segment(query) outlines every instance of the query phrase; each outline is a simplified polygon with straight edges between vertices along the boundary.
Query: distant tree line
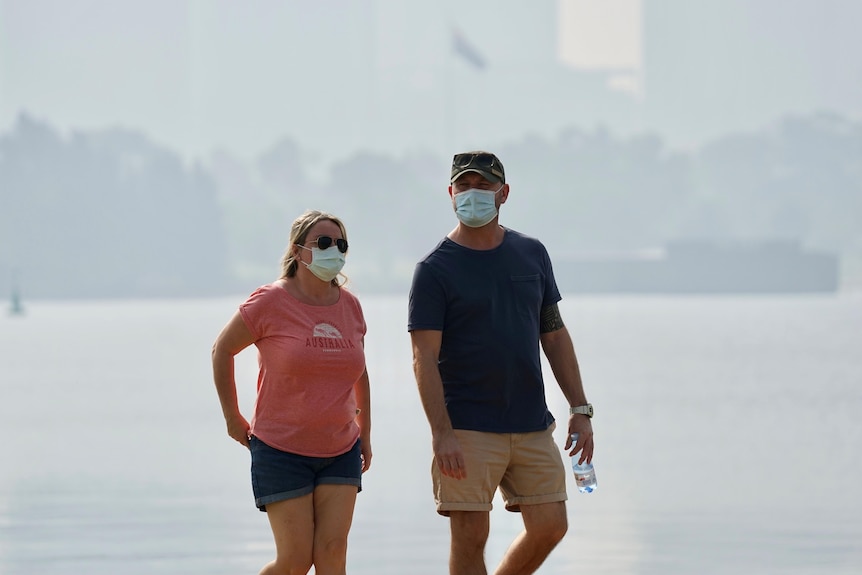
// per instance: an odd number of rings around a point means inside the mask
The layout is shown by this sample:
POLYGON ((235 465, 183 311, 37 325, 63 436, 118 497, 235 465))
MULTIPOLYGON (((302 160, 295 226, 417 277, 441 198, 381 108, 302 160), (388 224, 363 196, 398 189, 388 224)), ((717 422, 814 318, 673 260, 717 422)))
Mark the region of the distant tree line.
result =
MULTIPOLYGON (((360 291, 405 291, 416 260, 433 247, 456 224, 447 192, 449 159, 423 152, 397 156, 361 152, 316 172, 314 155, 292 140, 281 141, 249 165, 225 152, 216 152, 202 165, 185 166, 177 154, 153 144, 142 134, 117 130, 73 134, 65 139, 46 124, 22 114, 13 130, 0 138, 0 281, 11 282, 14 274, 31 297, 189 296, 244 292, 275 278, 293 219, 306 208, 330 211, 346 221, 351 248, 346 271, 360 291)), ((602 129, 565 128, 553 138, 530 135, 494 148, 505 165, 512 195, 501 213, 501 223, 544 240, 554 258, 570 258, 586 252, 621 251, 659 247, 677 239, 795 239, 805 247, 860 256, 862 242, 862 125, 834 115, 821 114, 786 118, 758 132, 728 135, 693 151, 670 151, 656 134, 621 139, 602 129)))
POLYGON ((223 293, 231 281, 227 250, 227 237, 217 201, 215 183, 200 167, 186 168, 176 154, 154 145, 140 134, 118 130, 88 133, 78 132, 64 138, 46 124, 22 114, 13 131, 0 139, 0 279, 3 286, 18 283, 24 297, 72 298, 149 297, 223 293))

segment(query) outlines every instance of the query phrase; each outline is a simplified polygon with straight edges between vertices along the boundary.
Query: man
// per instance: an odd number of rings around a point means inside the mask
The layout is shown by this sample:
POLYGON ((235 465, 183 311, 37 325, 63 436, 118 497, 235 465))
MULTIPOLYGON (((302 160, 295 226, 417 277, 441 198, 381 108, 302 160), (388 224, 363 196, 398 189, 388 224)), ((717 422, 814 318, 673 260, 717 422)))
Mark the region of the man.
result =
POLYGON ((586 399, 572 342, 558 310, 559 294, 546 248, 537 240, 498 225, 498 215, 510 192, 502 162, 492 153, 477 151, 454 155, 449 192, 459 223, 416 267, 410 292, 408 328, 412 339, 414 371, 426 416, 431 426, 434 461, 432 476, 438 514, 449 517, 451 534, 450 571, 452 575, 485 574, 484 549, 489 533, 489 516, 495 491, 500 488, 507 510, 521 512, 525 528, 508 549, 495 575, 533 574, 567 531, 565 471, 558 447, 553 442, 554 419, 546 405, 539 352, 539 341, 570 408, 565 449, 581 453, 580 461, 593 459, 592 407, 586 399), (577 443, 570 439, 577 432, 577 443))

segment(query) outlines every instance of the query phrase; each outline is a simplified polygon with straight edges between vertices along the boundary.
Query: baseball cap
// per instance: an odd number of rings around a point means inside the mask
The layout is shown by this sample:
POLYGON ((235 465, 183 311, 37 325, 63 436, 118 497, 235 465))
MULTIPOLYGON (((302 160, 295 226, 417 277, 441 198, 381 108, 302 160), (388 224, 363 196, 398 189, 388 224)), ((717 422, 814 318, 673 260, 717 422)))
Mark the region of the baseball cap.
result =
POLYGON ((503 166, 497 156, 489 152, 483 151, 472 151, 463 153, 455 154, 453 158, 450 182, 453 182, 464 173, 473 172, 480 174, 488 180, 495 183, 505 183, 505 174, 503 166))

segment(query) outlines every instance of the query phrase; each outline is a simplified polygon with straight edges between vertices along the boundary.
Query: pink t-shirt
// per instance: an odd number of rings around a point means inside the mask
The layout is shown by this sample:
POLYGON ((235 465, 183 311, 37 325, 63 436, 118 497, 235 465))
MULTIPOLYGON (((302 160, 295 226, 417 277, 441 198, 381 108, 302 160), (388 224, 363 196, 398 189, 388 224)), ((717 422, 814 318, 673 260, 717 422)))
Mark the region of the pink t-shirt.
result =
POLYGON ((260 367, 251 433, 267 444, 280 450, 311 457, 331 457, 348 452, 359 436, 359 429, 355 421, 357 405, 353 387, 365 369, 363 342, 366 326, 360 304, 354 295, 342 287, 338 303, 328 306, 316 306, 302 303, 276 283, 259 287, 238 309, 255 339, 260 367))

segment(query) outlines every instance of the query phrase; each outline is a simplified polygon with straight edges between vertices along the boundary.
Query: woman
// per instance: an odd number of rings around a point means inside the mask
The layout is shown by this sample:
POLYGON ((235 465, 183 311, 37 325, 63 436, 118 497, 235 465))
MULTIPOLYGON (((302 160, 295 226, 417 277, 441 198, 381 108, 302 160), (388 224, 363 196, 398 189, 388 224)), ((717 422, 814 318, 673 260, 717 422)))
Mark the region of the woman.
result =
POLYGON ((348 247, 344 225, 337 217, 318 211, 308 211, 295 220, 291 228, 290 242, 283 257, 281 279, 254 291, 219 334, 213 348, 213 373, 229 436, 250 449, 252 484, 257 507, 268 514, 276 545, 276 559, 260 570, 261 575, 308 572, 313 564, 316 575, 345 574, 347 539, 362 473, 369 468, 372 456, 370 441, 370 390, 363 349, 366 326, 359 302, 338 280, 348 247), (239 411, 234 370, 234 356, 253 343, 257 347, 260 368, 254 412, 250 425, 239 411))

